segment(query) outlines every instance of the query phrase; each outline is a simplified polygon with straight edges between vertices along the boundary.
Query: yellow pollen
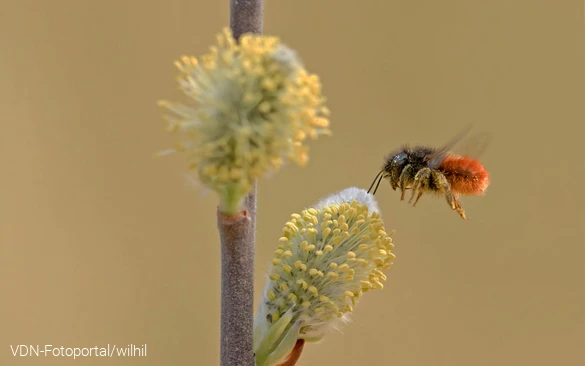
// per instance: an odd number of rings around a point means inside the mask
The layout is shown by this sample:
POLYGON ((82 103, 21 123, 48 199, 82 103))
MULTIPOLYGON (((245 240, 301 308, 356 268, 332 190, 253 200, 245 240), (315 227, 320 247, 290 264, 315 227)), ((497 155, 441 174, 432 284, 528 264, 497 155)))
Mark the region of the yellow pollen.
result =
POLYGON ((276 281, 280 279, 280 275, 276 274, 277 273, 272 273, 269 277, 271 280, 276 281))
POLYGON ((368 244, 361 244, 358 246, 359 250, 366 251, 364 250, 368 250, 369 246, 368 244))
POLYGON ((297 296, 293 293, 291 293, 286 297, 293 302, 296 302, 298 300, 297 296))
POLYGON ((323 230, 322 235, 325 239, 331 232, 331 228, 327 228, 323 230))
POLYGON ((338 264, 334 262, 333 262, 329 264, 329 267, 333 269, 337 268, 338 266, 338 264))
POLYGON ((287 222, 285 225, 285 227, 289 229, 294 233, 298 232, 298 228, 295 224, 291 222, 287 222))
POLYGON ((300 267, 302 264, 303 263, 299 260, 297 260, 294 264, 295 268, 298 268, 296 269, 300 268, 300 267))
POLYGON ((308 286, 307 282, 301 279, 299 279, 298 281, 297 279, 297 284, 302 286, 301 287, 305 290, 307 290, 308 286))
POLYGON ((309 275, 313 276, 317 275, 319 271, 317 269, 313 268, 311 269, 310 269, 308 273, 309 273, 309 275))
POLYGON ((277 312, 270 314, 273 316, 271 317, 272 323, 273 323, 277 321, 278 319, 279 321, 280 316, 277 312))
POLYGON ((285 282, 281 282, 279 285, 279 287, 281 290, 282 291, 287 291, 289 288, 287 283, 285 282))
POLYGON ((273 301, 276 297, 275 293, 271 290, 267 291, 267 296, 270 301, 273 301))
POLYGON ((350 251, 347 253, 347 257, 350 258, 355 258, 356 256, 356 254, 354 252, 350 251))
POLYGON ((289 257, 293 256, 293 253, 290 251, 285 251, 283 254, 284 257, 289 257))
POLYGON ((281 260, 277 258, 275 258, 274 260, 273 258, 272 264, 275 266, 277 266, 281 264, 281 260))
POLYGON ((318 291, 316 287, 315 286, 311 286, 306 290, 312 293, 315 297, 318 296, 318 291))
POLYGON ((324 307, 318 307, 314 309, 314 313, 318 314, 319 313, 323 312, 324 311, 324 307))
POLYGON ((326 303, 330 301, 329 298, 323 295, 322 295, 319 297, 320 301, 321 301, 326 303))
POLYGON ((283 264, 282 270, 285 272, 290 273, 292 269, 292 267, 290 265, 286 264, 284 266, 283 264))
POLYGON ((332 279, 336 280, 340 277, 339 276, 337 273, 333 272, 329 272, 328 271, 327 276, 332 278, 332 279))
POLYGON ((333 247, 331 245, 327 245, 324 247, 325 251, 331 252, 332 250, 333 252, 333 247))
POLYGON ((361 280, 360 282, 362 286, 362 289, 368 289, 373 288, 373 286, 371 282, 369 281, 361 280))
POLYGON ((382 289, 383 289, 384 286, 383 285, 381 282, 376 280, 377 281, 372 281, 373 284, 375 288, 382 289))
POLYGON ((307 301, 304 301, 302 304, 303 307, 308 308, 311 306, 311 302, 307 301))
POLYGON ((323 251, 322 250, 318 250, 314 253, 318 256, 319 256, 323 254, 323 251))

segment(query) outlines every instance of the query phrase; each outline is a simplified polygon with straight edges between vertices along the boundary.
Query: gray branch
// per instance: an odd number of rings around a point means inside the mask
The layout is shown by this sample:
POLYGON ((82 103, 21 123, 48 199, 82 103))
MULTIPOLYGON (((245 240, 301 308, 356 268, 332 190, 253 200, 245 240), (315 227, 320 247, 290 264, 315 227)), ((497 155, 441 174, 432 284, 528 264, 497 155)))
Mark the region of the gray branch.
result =
POLYGON ((230 0, 230 27, 235 38, 238 39, 242 34, 252 32, 252 33, 261 34, 263 29, 263 0, 230 0))
POLYGON ((224 216, 218 209, 218 226, 221 242, 221 338, 220 349, 222 366, 255 366, 255 361, 253 350, 253 306, 254 284, 254 254, 256 211, 256 184, 254 188, 245 201, 244 211, 235 216, 224 216))

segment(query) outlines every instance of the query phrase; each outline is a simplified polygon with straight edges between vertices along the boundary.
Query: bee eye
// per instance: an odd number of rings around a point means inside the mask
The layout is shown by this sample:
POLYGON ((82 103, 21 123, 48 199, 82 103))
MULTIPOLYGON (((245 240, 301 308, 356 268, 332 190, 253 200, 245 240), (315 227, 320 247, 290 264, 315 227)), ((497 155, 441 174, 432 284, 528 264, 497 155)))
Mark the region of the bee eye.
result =
POLYGON ((392 160, 392 164, 395 165, 400 165, 404 163, 407 159, 407 154, 403 152, 394 157, 392 160))

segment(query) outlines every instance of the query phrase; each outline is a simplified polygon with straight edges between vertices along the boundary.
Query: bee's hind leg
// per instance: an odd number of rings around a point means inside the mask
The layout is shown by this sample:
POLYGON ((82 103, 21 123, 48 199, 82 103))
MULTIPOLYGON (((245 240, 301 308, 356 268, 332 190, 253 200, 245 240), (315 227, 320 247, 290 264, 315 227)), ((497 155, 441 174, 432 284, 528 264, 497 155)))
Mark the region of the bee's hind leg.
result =
POLYGON ((418 171, 414 178, 413 191, 411 198, 409 201, 410 204, 414 199, 413 208, 416 204, 418 202, 424 191, 421 190, 421 186, 427 185, 432 173, 431 169, 425 168, 418 171), (416 200, 415 198, 416 195, 416 200))
POLYGON ((439 187, 445 196, 446 199, 451 208, 457 212, 462 219, 467 220, 464 210, 459 200, 458 196, 451 191, 450 185, 443 174, 437 173, 433 175, 434 183, 439 187))

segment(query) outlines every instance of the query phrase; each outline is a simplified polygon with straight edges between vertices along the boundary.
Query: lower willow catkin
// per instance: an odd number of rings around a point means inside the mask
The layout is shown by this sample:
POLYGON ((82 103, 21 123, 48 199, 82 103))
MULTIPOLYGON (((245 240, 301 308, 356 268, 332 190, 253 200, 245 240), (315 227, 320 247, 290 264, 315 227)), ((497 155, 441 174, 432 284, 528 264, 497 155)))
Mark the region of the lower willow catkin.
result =
POLYGON ((366 292, 372 289, 381 289, 386 278, 383 271, 391 267, 394 258, 391 234, 387 234, 374 197, 362 189, 349 188, 326 198, 311 208, 305 209, 299 214, 293 214, 283 229, 284 234, 276 251, 254 324, 254 348, 257 366, 268 366, 277 364, 287 357, 299 339, 312 343, 321 340, 329 329, 348 319, 358 299, 366 292))

